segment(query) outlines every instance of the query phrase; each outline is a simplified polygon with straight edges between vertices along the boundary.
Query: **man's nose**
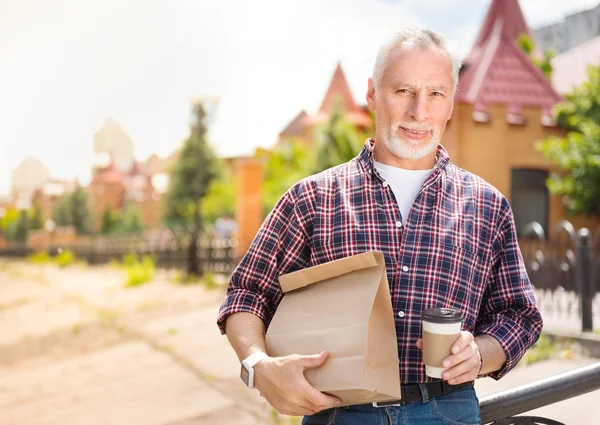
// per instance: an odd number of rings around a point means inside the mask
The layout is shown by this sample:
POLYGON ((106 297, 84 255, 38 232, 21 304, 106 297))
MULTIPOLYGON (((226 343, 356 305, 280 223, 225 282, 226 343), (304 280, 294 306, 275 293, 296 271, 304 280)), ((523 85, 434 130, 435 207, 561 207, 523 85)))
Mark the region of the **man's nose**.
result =
POLYGON ((425 95, 419 93, 414 97, 410 107, 409 112, 412 118, 416 121, 425 121, 428 117, 428 109, 427 100, 425 95))

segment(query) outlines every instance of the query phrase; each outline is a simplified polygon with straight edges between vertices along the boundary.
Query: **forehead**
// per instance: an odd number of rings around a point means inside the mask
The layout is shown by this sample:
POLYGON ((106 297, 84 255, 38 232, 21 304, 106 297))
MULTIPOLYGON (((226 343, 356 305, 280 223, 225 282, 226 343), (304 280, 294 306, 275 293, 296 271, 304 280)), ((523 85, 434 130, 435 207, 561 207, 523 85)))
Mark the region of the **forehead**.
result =
POLYGON ((425 81, 429 83, 441 85, 451 85, 453 80, 452 71, 452 65, 451 61, 444 51, 434 45, 427 48, 398 48, 393 50, 390 54, 383 76, 383 80, 392 83, 400 81, 408 83, 416 81, 425 81))

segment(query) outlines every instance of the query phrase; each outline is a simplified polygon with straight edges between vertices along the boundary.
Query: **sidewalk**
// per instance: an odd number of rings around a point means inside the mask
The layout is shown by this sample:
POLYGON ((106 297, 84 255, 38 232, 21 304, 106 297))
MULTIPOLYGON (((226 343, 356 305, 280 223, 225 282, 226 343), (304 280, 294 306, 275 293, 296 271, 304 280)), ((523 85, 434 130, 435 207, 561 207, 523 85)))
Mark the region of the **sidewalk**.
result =
MULTIPOLYGON (((239 378, 239 362, 224 336, 220 335, 215 324, 218 307, 224 293, 223 289, 209 291, 198 285, 183 286, 170 283, 167 275, 158 276, 155 281, 135 288, 123 289, 124 276, 121 271, 107 268, 73 266, 63 270, 54 267, 0 262, 0 425, 138 425, 293 424, 294 418, 274 419, 272 410, 256 392, 247 390, 239 378)), ((542 362, 528 367, 519 367, 498 383, 488 378, 477 382, 477 392, 482 395, 593 362, 585 357, 568 360, 542 362)), ((591 403, 587 411, 581 408, 595 393, 549 407, 542 412, 547 417, 560 420, 566 414, 600 415, 600 406, 591 403)), ((568 425, 590 422, 576 422, 571 415, 568 425)))

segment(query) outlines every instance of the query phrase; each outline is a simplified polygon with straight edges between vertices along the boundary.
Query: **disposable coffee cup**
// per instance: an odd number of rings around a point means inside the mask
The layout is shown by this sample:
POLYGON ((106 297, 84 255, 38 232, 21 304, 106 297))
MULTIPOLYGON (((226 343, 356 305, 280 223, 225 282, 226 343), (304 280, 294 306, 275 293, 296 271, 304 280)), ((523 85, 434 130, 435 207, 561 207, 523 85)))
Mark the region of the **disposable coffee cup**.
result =
POLYGON ((445 368, 442 367, 442 361, 451 354, 451 348, 460 335, 461 326, 463 318, 461 312, 457 310, 444 308, 428 308, 423 311, 421 316, 422 320, 423 342, 423 357, 426 368, 426 375, 433 378, 440 378, 445 368))

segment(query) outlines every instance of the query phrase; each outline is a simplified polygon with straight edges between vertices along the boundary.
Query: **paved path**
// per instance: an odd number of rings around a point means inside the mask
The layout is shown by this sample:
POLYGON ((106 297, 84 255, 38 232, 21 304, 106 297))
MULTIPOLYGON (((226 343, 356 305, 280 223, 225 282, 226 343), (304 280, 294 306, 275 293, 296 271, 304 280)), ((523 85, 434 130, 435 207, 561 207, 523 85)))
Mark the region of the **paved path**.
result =
MULTIPOLYGON (((239 364, 225 337, 220 335, 215 325, 218 306, 223 295, 223 289, 208 291, 199 285, 180 286, 170 283, 167 275, 160 275, 154 282, 134 288, 123 289, 124 276, 120 270, 76 266, 63 270, 50 266, 33 266, 22 263, 0 262, 0 425, 212 425, 219 424, 238 425, 294 423, 291 418, 275 419, 272 411, 256 393, 247 390, 238 378, 239 364)), ((544 362, 517 369, 498 383, 490 379, 478 381, 477 386, 480 396, 589 363, 588 358, 544 362)), ((600 404, 586 405, 599 396, 595 393, 541 409, 544 415, 572 425, 591 423, 576 415, 600 417, 600 404)))

